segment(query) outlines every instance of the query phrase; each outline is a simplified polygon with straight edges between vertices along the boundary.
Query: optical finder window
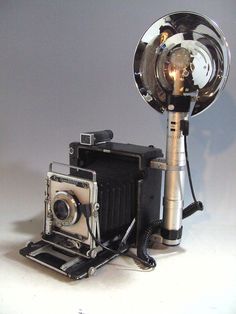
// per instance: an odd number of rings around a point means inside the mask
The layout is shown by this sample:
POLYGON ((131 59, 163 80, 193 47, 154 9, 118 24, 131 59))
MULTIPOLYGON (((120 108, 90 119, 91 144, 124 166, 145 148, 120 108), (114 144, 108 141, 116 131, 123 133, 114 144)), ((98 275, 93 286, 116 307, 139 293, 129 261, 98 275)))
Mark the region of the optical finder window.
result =
POLYGON ((91 141, 91 135, 87 134, 81 134, 81 144, 91 145, 92 144, 91 141))

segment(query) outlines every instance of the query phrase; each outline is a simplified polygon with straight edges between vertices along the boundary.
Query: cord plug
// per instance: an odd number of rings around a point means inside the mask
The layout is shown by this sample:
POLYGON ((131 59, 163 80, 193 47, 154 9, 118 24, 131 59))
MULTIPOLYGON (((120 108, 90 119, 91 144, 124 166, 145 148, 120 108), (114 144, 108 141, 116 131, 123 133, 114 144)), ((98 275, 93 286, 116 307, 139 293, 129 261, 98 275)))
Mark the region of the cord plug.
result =
POLYGON ((182 132, 184 136, 188 136, 189 134, 189 121, 187 120, 181 120, 180 123, 180 129, 182 132))
POLYGON ((196 201, 198 202, 194 202, 187 206, 183 211, 183 219, 184 219, 190 216, 195 213, 195 212, 200 210, 201 212, 204 209, 203 204, 201 201, 196 201))

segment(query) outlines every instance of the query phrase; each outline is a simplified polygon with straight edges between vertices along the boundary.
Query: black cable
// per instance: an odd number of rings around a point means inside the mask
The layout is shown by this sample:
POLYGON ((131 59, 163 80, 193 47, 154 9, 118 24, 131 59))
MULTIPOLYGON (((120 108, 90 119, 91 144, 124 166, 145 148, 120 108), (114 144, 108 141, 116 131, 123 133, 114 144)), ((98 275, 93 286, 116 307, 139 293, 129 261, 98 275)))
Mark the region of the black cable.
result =
POLYGON ((189 182, 190 187, 192 196, 194 201, 194 203, 190 204, 188 207, 183 210, 183 218, 185 218, 191 215, 197 211, 198 210, 203 210, 203 206, 202 202, 198 201, 197 201, 193 185, 191 174, 190 165, 188 155, 187 136, 187 134, 184 134, 184 141, 185 155, 187 171, 189 182))
MULTIPOLYGON (((122 251, 121 242, 118 249, 119 250, 114 250, 102 244, 96 237, 91 229, 89 222, 89 218, 87 211, 86 212, 86 216, 85 214, 86 222, 89 233, 94 241, 95 241, 97 245, 103 248, 103 249, 108 251, 114 254, 116 254, 126 256, 131 258, 141 263, 145 266, 149 268, 154 268, 149 263, 140 258, 134 254, 127 251, 126 252, 122 251)), ((128 247, 127 250, 129 249, 128 247)))
POLYGON ((190 167, 188 155, 187 138, 186 134, 185 136, 184 134, 184 139, 185 155, 187 171, 191 192, 194 202, 197 202, 193 186, 192 180, 190 167))
POLYGON ((137 255, 144 261, 150 265, 150 267, 155 268, 156 266, 156 262, 154 258, 149 255, 147 250, 149 242, 151 235, 159 230, 161 226, 162 222, 162 220, 159 220, 155 221, 145 229, 142 235, 140 235, 137 247, 137 255))

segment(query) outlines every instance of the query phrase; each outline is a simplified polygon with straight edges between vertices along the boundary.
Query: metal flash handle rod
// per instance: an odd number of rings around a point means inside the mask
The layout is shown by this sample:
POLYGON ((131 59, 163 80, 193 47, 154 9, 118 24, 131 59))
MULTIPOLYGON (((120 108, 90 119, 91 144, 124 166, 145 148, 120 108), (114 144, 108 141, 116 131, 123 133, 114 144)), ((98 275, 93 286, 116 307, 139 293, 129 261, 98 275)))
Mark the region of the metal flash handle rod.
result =
POLYGON ((168 111, 167 130, 166 157, 166 167, 163 206, 163 227, 161 231, 161 234, 163 238, 163 244, 173 246, 177 245, 181 242, 182 230, 182 215, 184 203, 183 199, 184 193, 184 186, 185 166, 186 162, 185 160, 184 137, 181 130, 181 120, 188 120, 188 112, 174 112, 168 111))

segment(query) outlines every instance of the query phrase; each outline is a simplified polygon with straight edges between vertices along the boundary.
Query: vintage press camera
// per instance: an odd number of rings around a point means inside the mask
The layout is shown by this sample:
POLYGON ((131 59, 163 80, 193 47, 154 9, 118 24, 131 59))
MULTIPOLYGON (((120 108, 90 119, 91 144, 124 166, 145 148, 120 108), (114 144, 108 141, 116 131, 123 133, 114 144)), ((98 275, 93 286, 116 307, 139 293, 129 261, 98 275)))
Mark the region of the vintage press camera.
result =
POLYGON ((21 254, 74 279, 80 279, 91 274, 98 268, 102 266, 120 254, 125 253, 131 245, 136 246, 142 246, 142 236, 146 228, 154 221, 160 219, 161 175, 161 171, 150 168, 151 160, 162 157, 162 151, 152 146, 147 147, 129 144, 111 142, 113 135, 112 131, 106 129, 105 131, 81 134, 80 141, 71 143, 69 148, 70 166, 57 163, 51 163, 46 182, 46 190, 44 228, 41 241, 34 243, 29 243, 27 247, 21 250, 21 254), (64 173, 52 170, 54 167, 67 168, 68 172, 64 173))
POLYGON ((154 232, 160 235, 164 245, 173 246, 180 244, 182 235, 182 220, 203 208, 202 202, 197 201, 194 191, 190 171, 187 148, 187 138, 189 131, 189 118, 206 110, 217 98, 224 87, 229 73, 229 65, 230 57, 228 45, 222 32, 214 22, 207 17, 191 12, 173 12, 156 21, 144 34, 140 40, 135 53, 134 62, 134 76, 138 90, 145 101, 159 113, 167 112, 166 154, 163 160, 161 150, 152 146, 147 147, 110 142, 114 134, 108 130, 81 134, 80 142, 70 143, 70 162, 68 166, 55 163, 51 164, 47 177, 44 228, 41 241, 29 244, 20 251, 21 254, 44 265, 75 279, 79 279, 93 274, 96 269, 104 265, 117 256, 124 254, 132 257, 150 267, 155 267, 155 260, 146 253, 150 237, 154 232), (193 203, 184 208, 184 189, 185 169, 186 167, 193 199, 193 203), (165 178, 162 215, 160 215, 161 181, 161 171, 165 171, 165 178), (128 249, 132 246, 137 246, 137 255, 131 254, 128 249), (59 166, 68 168, 63 172, 54 169, 59 166))

